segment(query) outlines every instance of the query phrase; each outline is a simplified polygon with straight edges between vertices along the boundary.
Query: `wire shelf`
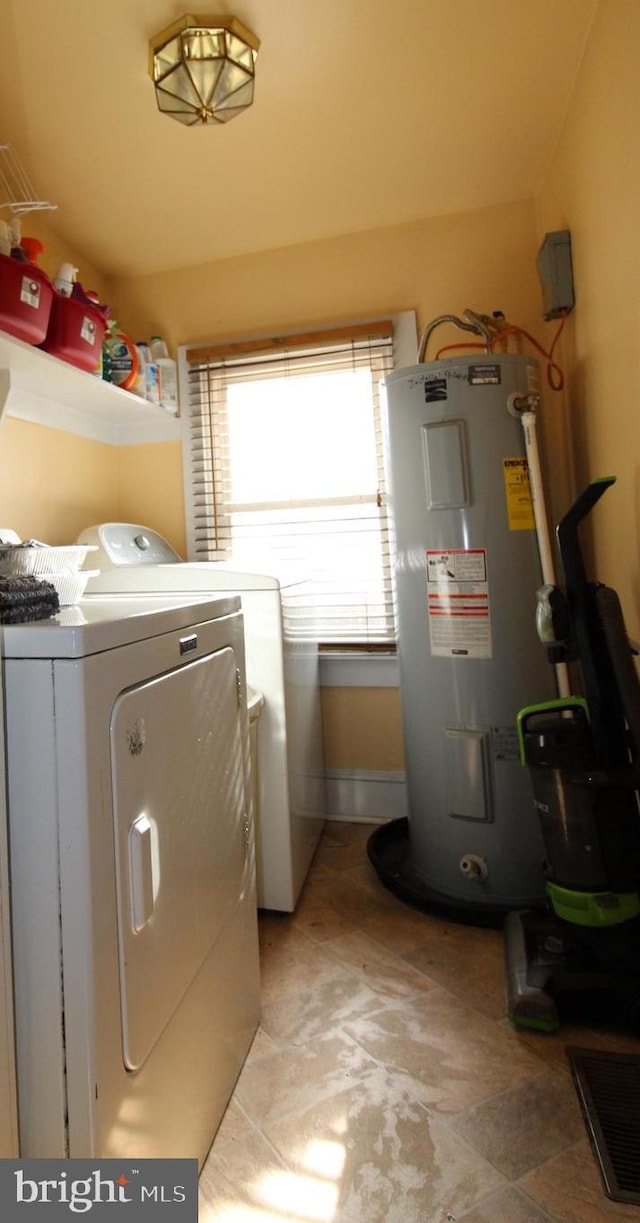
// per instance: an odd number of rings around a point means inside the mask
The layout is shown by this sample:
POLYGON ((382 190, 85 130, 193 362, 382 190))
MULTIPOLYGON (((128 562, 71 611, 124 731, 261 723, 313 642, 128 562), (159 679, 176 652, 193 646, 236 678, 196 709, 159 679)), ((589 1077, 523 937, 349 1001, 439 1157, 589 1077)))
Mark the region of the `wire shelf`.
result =
POLYGON ((8 209, 12 215, 20 215, 32 212, 57 209, 57 205, 37 199, 35 190, 17 155, 10 145, 0 143, 0 192, 4 198, 0 199, 0 210, 8 209))

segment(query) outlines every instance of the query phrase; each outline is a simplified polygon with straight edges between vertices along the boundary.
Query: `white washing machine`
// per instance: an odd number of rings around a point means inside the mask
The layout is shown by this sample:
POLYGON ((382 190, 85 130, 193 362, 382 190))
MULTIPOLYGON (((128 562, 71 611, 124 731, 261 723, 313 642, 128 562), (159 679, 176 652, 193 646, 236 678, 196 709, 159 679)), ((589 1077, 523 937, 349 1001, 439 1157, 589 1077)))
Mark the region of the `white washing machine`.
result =
POLYGON ((226 592, 241 595, 244 618, 248 684, 265 698, 257 729, 259 772, 256 830, 257 895, 259 908, 293 912, 324 825, 326 808, 317 642, 297 634, 295 612, 303 582, 298 575, 283 577, 240 571, 223 562, 183 562, 167 541, 151 529, 136 524, 108 523, 85 529, 77 541, 97 545, 99 551, 91 553, 91 568, 101 572, 89 582, 87 593, 177 593, 188 595, 226 592))
POLYGON ((249 794, 249 755, 242 615, 238 599, 94 598, 63 610, 54 619, 3 628, 6 732, 20 1139, 20 1157, 205 1157, 258 1025, 260 996, 254 853, 249 794))

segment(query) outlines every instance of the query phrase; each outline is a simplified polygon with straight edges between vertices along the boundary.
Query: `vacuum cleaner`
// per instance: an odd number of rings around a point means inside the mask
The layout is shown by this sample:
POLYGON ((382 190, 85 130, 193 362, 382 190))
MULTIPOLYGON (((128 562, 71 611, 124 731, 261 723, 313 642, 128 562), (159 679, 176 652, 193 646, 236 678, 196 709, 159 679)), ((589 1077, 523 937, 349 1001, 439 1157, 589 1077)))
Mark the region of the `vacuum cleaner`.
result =
POLYGON ((544 843, 547 904, 542 910, 512 911, 504 921, 508 1012, 515 1026, 550 1031, 567 1018, 611 1019, 640 1032, 640 685, 617 593, 608 586, 588 580, 578 535, 579 525, 615 481, 614 477, 592 481, 555 529, 564 578, 564 590, 547 584, 537 592, 536 626, 553 665, 563 661, 581 674, 581 695, 563 697, 521 709, 517 719, 521 761, 528 768, 544 843))

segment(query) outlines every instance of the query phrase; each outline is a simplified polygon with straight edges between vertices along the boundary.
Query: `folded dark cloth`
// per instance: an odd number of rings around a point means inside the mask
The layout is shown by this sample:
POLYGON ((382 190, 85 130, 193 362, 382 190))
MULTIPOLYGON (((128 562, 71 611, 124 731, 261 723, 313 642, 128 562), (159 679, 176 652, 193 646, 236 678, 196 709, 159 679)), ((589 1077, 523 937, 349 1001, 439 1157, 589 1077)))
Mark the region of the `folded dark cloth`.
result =
POLYGON ((0 577, 0 624, 18 623, 40 619, 49 618, 59 610, 60 606, 57 590, 52 584, 37 576, 26 575, 17 577, 0 577))

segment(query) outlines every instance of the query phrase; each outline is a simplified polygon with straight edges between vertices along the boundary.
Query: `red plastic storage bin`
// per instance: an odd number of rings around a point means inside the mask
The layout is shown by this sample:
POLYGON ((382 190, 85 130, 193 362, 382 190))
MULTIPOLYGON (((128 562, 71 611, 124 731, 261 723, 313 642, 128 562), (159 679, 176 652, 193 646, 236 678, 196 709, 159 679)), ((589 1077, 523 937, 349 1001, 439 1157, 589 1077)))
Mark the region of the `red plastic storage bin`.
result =
POLYGON ((88 372, 94 372, 98 367, 106 325, 105 319, 100 311, 74 298, 68 298, 54 292, 52 307, 46 337, 40 347, 52 355, 56 356, 88 372))
POLYGON ((46 273, 34 264, 22 261, 0 254, 0 328, 21 340, 37 345, 46 337, 54 293, 53 287, 46 273))

